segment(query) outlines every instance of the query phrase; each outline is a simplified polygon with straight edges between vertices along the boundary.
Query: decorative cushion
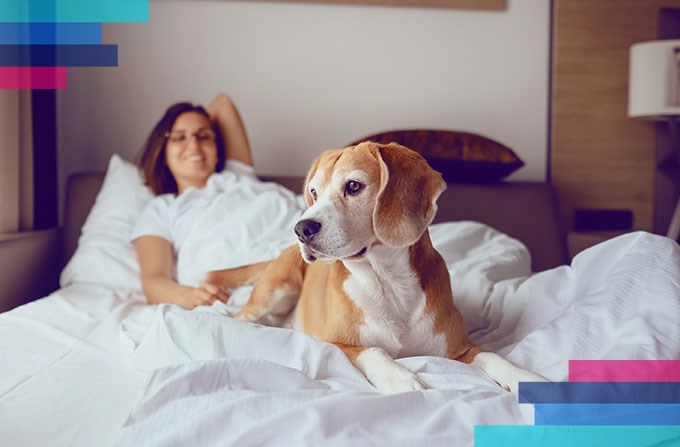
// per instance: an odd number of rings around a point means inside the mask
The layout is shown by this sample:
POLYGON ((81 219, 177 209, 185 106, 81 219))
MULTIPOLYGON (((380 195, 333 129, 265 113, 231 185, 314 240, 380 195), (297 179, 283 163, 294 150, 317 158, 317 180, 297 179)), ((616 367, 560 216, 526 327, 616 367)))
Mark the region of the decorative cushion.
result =
POLYGON ((483 136, 471 133, 445 130, 413 129, 411 130, 394 130, 370 135, 355 141, 351 145, 364 141, 373 141, 384 144, 395 142, 418 152, 423 156, 434 169, 441 173, 445 181, 453 183, 487 183, 500 181, 507 176, 524 165, 523 161, 508 147, 498 142, 483 136))

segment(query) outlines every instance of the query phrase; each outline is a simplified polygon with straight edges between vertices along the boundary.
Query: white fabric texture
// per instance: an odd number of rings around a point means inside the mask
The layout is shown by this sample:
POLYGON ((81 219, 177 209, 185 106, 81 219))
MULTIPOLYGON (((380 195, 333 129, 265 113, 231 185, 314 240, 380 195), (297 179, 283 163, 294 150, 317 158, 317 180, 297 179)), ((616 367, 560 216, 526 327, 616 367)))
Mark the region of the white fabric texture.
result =
POLYGON ((110 160, 101 189, 83 226, 76 251, 61 273, 60 282, 62 287, 77 283, 89 283, 109 286, 117 289, 142 290, 139 278, 139 268, 134 248, 128 241, 131 228, 148 202, 154 196, 144 183, 137 167, 114 154, 110 160))
POLYGON ((294 243, 293 225, 304 208, 304 200, 279 184, 259 182, 251 166, 229 159, 223 171, 212 175, 204 189, 190 189, 180 196, 163 195, 154 198, 151 191, 144 185, 138 167, 114 154, 111 159, 100 191, 83 227, 76 251, 62 272, 60 282, 62 287, 80 283, 104 285, 119 290, 141 290, 138 261, 132 240, 142 235, 157 235, 172 241, 177 257, 175 277, 181 284, 196 286, 200 283, 205 272, 270 259, 276 256, 281 249, 294 243))
MULTIPOLYGON (((259 182, 252 167, 237 161, 228 161, 223 171, 210 176, 204 188, 189 188, 180 195, 164 194, 158 196, 149 201, 133 226, 129 236, 131 241, 141 236, 152 235, 161 237, 172 242, 175 253, 179 252, 181 245, 190 232, 192 223, 206 210, 212 200, 223 191, 225 186, 259 182)), ((233 217, 233 210, 230 215, 225 217, 233 217)))
MULTIPOLYGON (((147 305, 140 293, 123 281, 117 287, 107 278, 85 281, 87 271, 114 270, 108 257, 88 256, 93 265, 73 264, 61 279, 70 285, 49 296, 0 315, 0 435, 3 445, 22 446, 142 445, 146 446, 303 445, 472 445, 475 424, 531 424, 533 407, 518 404, 516 395, 503 390, 476 368, 447 359, 420 356, 398 360, 431 387, 425 391, 381 396, 335 347, 290 329, 271 328, 230 319, 219 304, 190 312, 174 305, 147 305)), ((569 359, 680 359, 680 247, 670 239, 641 232, 621 236, 584 251, 570 265, 531 275, 529 254, 521 243, 482 224, 458 222, 431 226, 432 241, 444 257, 451 274, 454 298, 475 341, 520 365, 554 380, 566 380, 569 359)), ((200 263, 243 263, 244 250, 266 251, 273 236, 227 253, 209 250, 200 263)), ((260 231, 266 231, 282 210, 261 213, 260 231)), ((208 212, 198 226, 207 232, 217 222, 208 212)), ((238 292, 229 304, 235 310, 248 296, 238 292)), ((197 247, 209 241, 193 234, 197 247)))
POLYGON ((303 199, 279 184, 260 182, 249 167, 237 162, 229 162, 224 171, 211 175, 205 188, 188 190, 179 196, 163 195, 154 198, 146 207, 130 236, 131 240, 147 235, 161 236, 171 242, 176 259, 176 278, 180 284, 198 286, 207 271, 222 269, 262 261, 276 257, 280 251, 296 242, 293 228, 305 208, 303 199))
MULTIPOLYGON (((399 360, 402 365, 415 372, 432 389, 389 396, 378 395, 360 374, 336 348, 295 331, 249 324, 207 313, 191 312, 162 305, 153 316, 145 314, 148 331, 124 332, 132 366, 152 374, 141 398, 117 435, 115 445, 135 444, 177 446, 198 442, 202 445, 472 445, 473 427, 477 424, 532 424, 532 406, 517 404, 516 395, 504 391, 476 368, 443 358, 413 357, 399 360)), ((680 357, 680 248, 669 239, 644 233, 627 234, 587 250, 575 259, 574 264, 530 276, 513 276, 519 271, 528 271, 528 258, 518 243, 483 226, 467 222, 434 226, 433 241, 451 262, 450 273, 467 321, 472 314, 479 327, 471 333, 475 341, 508 357, 512 362, 556 380, 566 380, 568 359, 671 359, 680 357), (489 260, 492 256, 499 261, 497 270, 489 260), (455 252, 458 240, 464 251, 455 252)))

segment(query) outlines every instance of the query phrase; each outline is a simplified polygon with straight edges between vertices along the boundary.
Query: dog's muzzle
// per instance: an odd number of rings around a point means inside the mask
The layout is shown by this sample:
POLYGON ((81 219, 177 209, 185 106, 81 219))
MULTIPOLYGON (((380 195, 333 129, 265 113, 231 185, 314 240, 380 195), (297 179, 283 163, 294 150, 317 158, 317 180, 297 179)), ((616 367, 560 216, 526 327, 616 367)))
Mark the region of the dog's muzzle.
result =
POLYGON ((319 250, 315 243, 314 239, 320 232, 322 227, 321 223, 312 219, 302 219, 294 226, 294 231, 301 245, 301 252, 305 261, 309 263, 314 262, 317 258, 325 262, 329 262, 335 259, 354 260, 362 257, 367 251, 368 247, 364 247, 356 253, 349 256, 337 255, 339 253, 327 254, 319 250))

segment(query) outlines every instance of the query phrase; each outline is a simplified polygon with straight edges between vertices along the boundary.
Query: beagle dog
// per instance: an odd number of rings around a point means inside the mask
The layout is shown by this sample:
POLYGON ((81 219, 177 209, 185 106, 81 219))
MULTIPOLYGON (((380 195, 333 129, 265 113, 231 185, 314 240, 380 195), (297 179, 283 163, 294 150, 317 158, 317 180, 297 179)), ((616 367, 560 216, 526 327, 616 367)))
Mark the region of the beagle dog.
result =
POLYGON ((428 387, 415 374, 395 362, 394 358, 424 355, 446 357, 477 366, 505 389, 516 391, 519 381, 546 381, 542 376, 519 368, 495 353, 485 352, 469 339, 462 316, 455 306, 450 279, 444 260, 432 245, 428 230, 437 210, 436 201, 446 186, 441 176, 416 152, 394 143, 383 145, 371 142, 365 142, 343 149, 326 151, 315 160, 306 180, 304 194, 308 208, 294 227, 300 243, 288 248, 272 261, 208 273, 205 280, 228 288, 255 282, 249 301, 235 316, 240 319, 272 325, 292 326, 321 340, 335 344, 380 392, 388 393, 421 390, 428 387))

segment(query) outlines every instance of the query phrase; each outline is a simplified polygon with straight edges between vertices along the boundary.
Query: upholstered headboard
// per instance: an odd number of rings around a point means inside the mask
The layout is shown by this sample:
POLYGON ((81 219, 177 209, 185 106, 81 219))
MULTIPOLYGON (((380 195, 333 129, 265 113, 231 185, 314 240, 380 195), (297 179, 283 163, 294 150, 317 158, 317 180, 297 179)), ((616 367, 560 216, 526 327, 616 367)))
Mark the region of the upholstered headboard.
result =
MULTIPOLYGON (((472 184, 450 183, 438 201, 439 209, 434 222, 458 220, 472 220, 485 223, 523 242, 532 254, 532 271, 540 271, 567 263, 567 253, 564 235, 559 226, 556 193, 551 184, 538 182, 503 182, 488 184, 472 184)), ((66 189, 63 240, 64 262, 68 260, 75 250, 82 226, 102 184, 104 177, 104 173, 80 173, 68 177, 66 189)), ((303 179, 299 177, 263 177, 263 180, 274 181, 282 184, 295 192, 301 192, 303 185, 303 179)))

